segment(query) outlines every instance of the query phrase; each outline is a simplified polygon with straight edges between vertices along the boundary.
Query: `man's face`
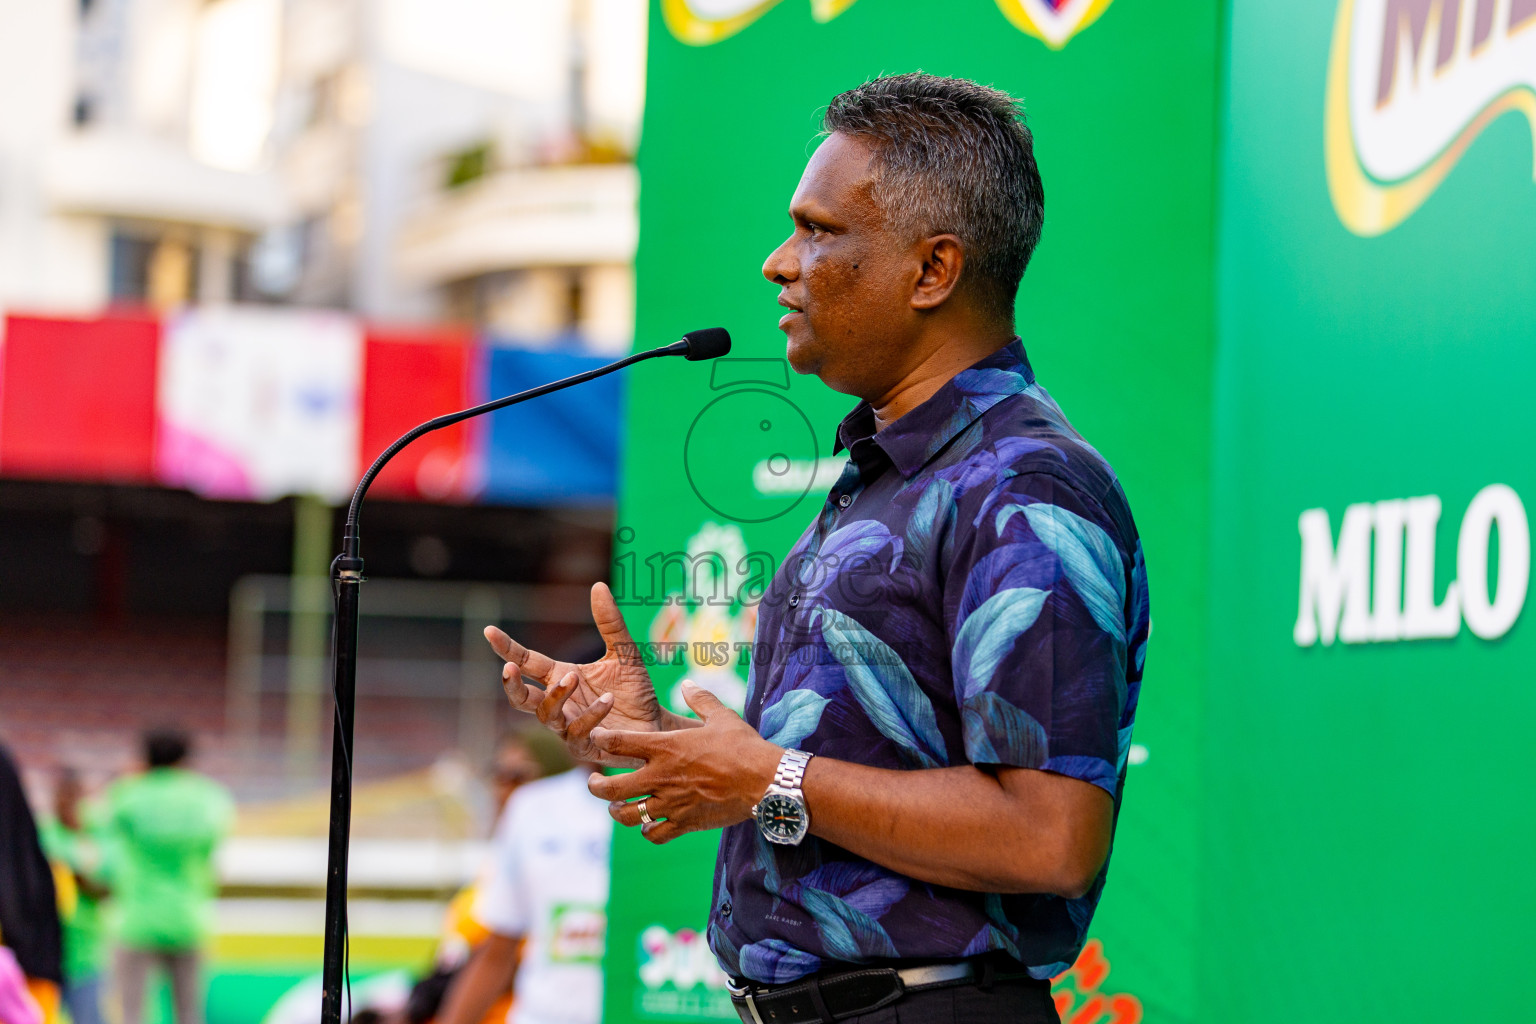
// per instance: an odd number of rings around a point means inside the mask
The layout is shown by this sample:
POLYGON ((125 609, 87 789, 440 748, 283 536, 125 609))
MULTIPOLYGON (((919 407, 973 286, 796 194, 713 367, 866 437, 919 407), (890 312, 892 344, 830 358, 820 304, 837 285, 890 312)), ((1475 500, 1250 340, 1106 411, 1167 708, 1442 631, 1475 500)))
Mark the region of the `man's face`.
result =
POLYGON ((498 815, 514 791, 524 784, 540 777, 540 765, 529 750, 519 743, 507 743, 498 750, 491 770, 489 782, 498 815))
POLYGON ((780 287, 779 304, 788 308, 778 324, 787 336, 787 357, 797 372, 814 374, 834 390, 872 400, 901 379, 917 318, 910 299, 923 265, 914 239, 904 239, 889 230, 874 199, 870 162, 875 150, 861 139, 835 133, 823 142, 807 165, 790 206, 795 230, 764 262, 763 276, 780 287))

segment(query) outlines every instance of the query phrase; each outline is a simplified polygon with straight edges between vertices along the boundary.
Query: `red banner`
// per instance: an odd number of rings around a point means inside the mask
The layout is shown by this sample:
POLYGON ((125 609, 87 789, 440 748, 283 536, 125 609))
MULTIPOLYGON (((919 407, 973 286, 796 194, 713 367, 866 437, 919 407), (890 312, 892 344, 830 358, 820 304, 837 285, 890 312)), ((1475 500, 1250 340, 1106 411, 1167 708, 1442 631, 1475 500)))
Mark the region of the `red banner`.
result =
POLYGON ((153 465, 157 360, 160 326, 149 317, 115 316, 80 320, 8 316, 0 363, 0 470, 4 475, 123 482, 151 482, 153 465))
MULTIPOLYGON (((470 377, 474 347, 471 333, 451 330, 367 330, 365 346, 360 466, 367 467, 390 443, 420 422, 467 407, 473 401, 470 377)), ((369 492, 382 497, 444 499, 465 496, 470 487, 469 432, 462 423, 427 435, 410 444, 380 475, 369 492)))

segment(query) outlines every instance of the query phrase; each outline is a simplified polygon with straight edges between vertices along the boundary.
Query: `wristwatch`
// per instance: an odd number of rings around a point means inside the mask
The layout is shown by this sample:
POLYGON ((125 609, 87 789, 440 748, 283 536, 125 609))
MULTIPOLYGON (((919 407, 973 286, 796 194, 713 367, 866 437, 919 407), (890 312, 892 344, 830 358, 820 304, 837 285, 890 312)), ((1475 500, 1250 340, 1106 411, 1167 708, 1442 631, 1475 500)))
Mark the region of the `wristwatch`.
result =
POLYGON ((800 750, 786 749, 782 756, 773 782, 752 811, 762 835, 771 843, 786 845, 799 845, 809 832, 810 819, 801 786, 806 766, 813 755, 800 750))

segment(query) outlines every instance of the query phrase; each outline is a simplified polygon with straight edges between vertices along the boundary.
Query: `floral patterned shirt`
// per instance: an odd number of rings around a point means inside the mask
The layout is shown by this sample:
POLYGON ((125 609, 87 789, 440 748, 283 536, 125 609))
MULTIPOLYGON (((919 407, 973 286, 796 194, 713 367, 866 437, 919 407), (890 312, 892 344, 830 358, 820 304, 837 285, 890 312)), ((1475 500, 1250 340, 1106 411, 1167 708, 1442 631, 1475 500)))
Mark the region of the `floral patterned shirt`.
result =
MULTIPOLYGON (((1107 462, 1075 432, 1034 377, 1018 340, 948 381, 935 396, 877 434, 871 409, 862 403, 842 422, 837 437, 851 458, 818 515, 785 559, 761 601, 746 710, 747 720, 774 743, 869 766, 913 770, 965 764, 1043 769, 1098 785, 1113 796, 1118 812, 1149 631, 1149 600, 1141 547, 1125 495, 1107 462)), ((726 973, 764 983, 785 983, 827 967, 896 959, 931 960, 1005 951, 1043 979, 1065 971, 1080 950, 1105 881, 1104 870, 1083 898, 980 893, 919 882, 812 836, 796 847, 770 845, 748 821, 723 832, 708 938, 726 973)))

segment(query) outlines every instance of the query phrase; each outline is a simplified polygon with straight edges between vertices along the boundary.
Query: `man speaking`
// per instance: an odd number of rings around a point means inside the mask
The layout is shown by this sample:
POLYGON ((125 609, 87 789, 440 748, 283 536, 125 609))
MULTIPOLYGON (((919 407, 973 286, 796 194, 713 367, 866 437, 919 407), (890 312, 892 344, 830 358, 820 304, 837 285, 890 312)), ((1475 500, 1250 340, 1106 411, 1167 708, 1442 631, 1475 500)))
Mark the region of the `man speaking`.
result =
POLYGON ((1043 224, 1043 190, 1017 102, 973 82, 912 74, 881 78, 838 96, 790 205, 793 234, 766 259, 763 275, 779 287, 790 364, 860 401, 837 429, 849 463, 762 597, 744 720, 701 689, 684 687, 697 721, 663 710, 606 586, 593 587, 593 612, 609 653, 587 666, 555 662, 490 628, 510 702, 562 734, 577 756, 639 770, 589 781, 617 821, 659 844, 693 830, 723 828, 709 936, 744 1021, 1057 1021, 1048 982, 1076 958, 1104 883, 1149 632, 1147 579, 1136 529, 1117 477, 1036 381, 1014 326, 1015 294, 1043 224))

